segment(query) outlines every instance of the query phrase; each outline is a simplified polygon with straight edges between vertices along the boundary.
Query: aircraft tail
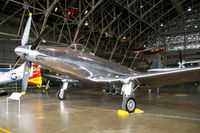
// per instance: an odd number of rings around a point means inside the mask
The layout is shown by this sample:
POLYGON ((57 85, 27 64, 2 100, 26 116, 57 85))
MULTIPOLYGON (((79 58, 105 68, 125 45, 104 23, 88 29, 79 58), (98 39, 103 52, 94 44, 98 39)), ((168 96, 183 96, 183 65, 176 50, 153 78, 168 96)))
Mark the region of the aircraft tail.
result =
POLYGON ((152 69, 163 68, 164 66, 161 61, 161 55, 159 54, 156 55, 156 60, 151 64, 150 69, 152 69))
POLYGON ((42 78, 40 69, 39 65, 32 64, 31 77, 30 76, 28 82, 35 85, 41 85, 42 83, 42 78))

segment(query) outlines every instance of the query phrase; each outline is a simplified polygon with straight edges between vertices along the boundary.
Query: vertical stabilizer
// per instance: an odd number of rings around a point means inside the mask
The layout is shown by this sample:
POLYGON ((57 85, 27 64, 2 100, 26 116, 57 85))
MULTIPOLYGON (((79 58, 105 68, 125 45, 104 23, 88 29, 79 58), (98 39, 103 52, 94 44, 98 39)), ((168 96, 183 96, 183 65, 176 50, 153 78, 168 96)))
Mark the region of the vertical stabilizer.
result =
POLYGON ((150 67, 150 69, 152 69, 163 68, 164 66, 161 61, 161 55, 159 54, 154 55, 156 56, 156 59, 155 60, 150 67))
POLYGON ((32 64, 31 77, 30 77, 28 82, 35 85, 41 85, 42 83, 42 78, 40 69, 39 65, 32 64))

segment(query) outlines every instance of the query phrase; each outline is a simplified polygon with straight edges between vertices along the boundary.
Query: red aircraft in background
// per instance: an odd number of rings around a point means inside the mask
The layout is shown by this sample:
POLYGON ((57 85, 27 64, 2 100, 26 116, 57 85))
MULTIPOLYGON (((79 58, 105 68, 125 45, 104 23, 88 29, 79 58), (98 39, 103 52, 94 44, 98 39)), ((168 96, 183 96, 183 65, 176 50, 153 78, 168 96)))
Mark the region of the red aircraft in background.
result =
POLYGON ((81 13, 83 12, 79 10, 79 8, 72 7, 68 9, 58 9, 56 6, 55 11, 56 12, 68 12, 68 14, 63 16, 66 18, 68 18, 73 17, 71 16, 75 13, 81 13))
POLYGON ((149 55, 150 54, 155 54, 160 53, 165 51, 165 49, 163 48, 159 48, 161 49, 152 49, 148 51, 145 51, 144 53, 149 55))
POLYGON ((136 51, 146 50, 148 48, 144 47, 134 46, 130 48, 129 49, 129 50, 136 51))
POLYGON ((148 55, 151 54, 155 54, 160 53, 165 51, 165 49, 164 48, 156 49, 152 49, 144 47, 134 46, 128 49, 130 50, 140 52, 141 52, 148 55))

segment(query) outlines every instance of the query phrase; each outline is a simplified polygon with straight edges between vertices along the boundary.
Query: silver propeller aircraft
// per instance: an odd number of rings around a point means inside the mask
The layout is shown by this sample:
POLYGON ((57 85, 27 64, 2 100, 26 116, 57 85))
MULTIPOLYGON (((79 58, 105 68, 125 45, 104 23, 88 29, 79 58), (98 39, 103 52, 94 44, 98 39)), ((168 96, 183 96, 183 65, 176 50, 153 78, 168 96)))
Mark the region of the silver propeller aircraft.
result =
MULTIPOLYGON (((82 51, 75 50, 71 48, 65 48, 49 46, 44 46, 38 45, 42 37, 38 37, 33 45, 19 46, 15 49, 16 54, 26 61, 27 63, 32 62, 52 71, 54 71, 80 81, 87 82, 103 84, 111 84, 118 83, 122 84, 121 94, 123 95, 122 109, 132 113, 136 107, 136 103, 134 97, 134 93, 137 88, 141 85, 147 85, 157 87, 159 87, 170 84, 181 83, 187 81, 192 81, 199 80, 200 76, 200 67, 192 68, 188 68, 172 71, 152 73, 144 73, 138 72, 116 63, 95 56, 82 51)), ((67 89, 68 85, 68 80, 63 83, 63 87, 58 91, 57 95, 59 99, 65 99, 65 93, 67 89)), ((26 78, 25 76, 23 82, 27 82, 26 78)), ((26 25, 30 26, 29 24, 26 25)))

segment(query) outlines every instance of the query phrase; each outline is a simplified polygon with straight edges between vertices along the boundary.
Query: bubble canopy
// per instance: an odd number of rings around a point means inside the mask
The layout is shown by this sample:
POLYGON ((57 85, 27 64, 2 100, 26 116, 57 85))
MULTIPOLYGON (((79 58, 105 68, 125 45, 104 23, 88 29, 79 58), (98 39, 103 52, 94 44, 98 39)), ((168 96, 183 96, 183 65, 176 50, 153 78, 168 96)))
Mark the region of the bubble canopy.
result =
POLYGON ((69 48, 71 48, 75 50, 84 52, 89 53, 90 53, 93 51, 89 49, 85 46, 82 44, 74 43, 70 45, 69 48))

